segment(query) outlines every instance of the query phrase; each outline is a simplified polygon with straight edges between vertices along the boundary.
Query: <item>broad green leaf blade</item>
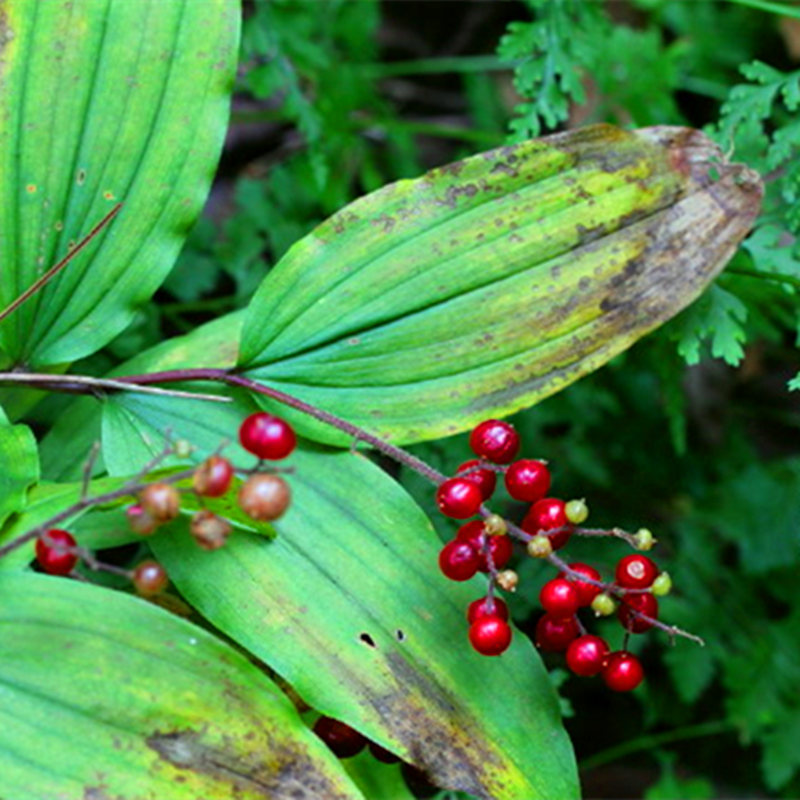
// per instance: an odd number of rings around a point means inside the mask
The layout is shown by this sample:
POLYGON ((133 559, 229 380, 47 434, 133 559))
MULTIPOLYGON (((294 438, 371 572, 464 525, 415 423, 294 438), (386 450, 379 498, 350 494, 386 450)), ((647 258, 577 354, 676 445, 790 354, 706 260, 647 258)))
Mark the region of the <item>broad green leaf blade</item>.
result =
POLYGON ((1 407, 0 409, 0 517, 0 529, 8 516, 24 508, 26 500, 26 491, 39 479, 39 460, 36 440, 28 427, 24 425, 11 425, 1 407))
POLYGON ((0 625, 4 631, 0 645, 0 771, 5 800, 82 800, 94 798, 195 800, 199 797, 262 800, 266 798, 363 798, 333 757, 306 727, 281 691, 238 653, 203 630, 131 596, 72 581, 44 576, 1 574, 0 579, 0 625))
MULTIPOLYGON (((347 206, 294 246, 266 278, 249 307, 241 342, 240 367, 249 375, 399 443, 428 439, 465 429, 482 419, 527 407, 601 365, 692 301, 724 265, 759 211, 761 188, 757 175, 724 162, 718 149, 700 132, 677 128, 653 128, 629 133, 609 126, 595 126, 492 151, 437 169, 417 179, 392 184, 347 206)), ((295 414, 293 420, 307 436, 339 444, 340 436, 295 414)))
MULTIPOLYGON (((290 511, 273 525, 279 534, 272 542, 246 534, 236 535, 219 551, 204 554, 179 535, 163 535, 151 543, 184 597, 219 629, 255 654, 289 682, 305 700, 323 712, 342 719, 428 772, 435 783, 486 798, 570 798, 578 795, 574 756, 562 725, 553 689, 531 642, 519 632, 509 652, 496 659, 475 655, 467 642, 466 605, 485 591, 485 581, 456 586, 442 577, 436 564, 440 543, 428 519, 398 484, 360 454, 329 452, 303 446, 288 459, 293 500, 290 511)), ((103 415, 117 414, 114 425, 104 426, 104 459, 111 470, 131 471, 128 452, 145 459, 144 442, 158 450, 159 430, 169 419, 175 435, 187 439, 207 453, 236 432, 240 420, 253 409, 242 403, 198 409, 196 401, 127 394, 107 400, 103 415), (125 414, 110 411, 115 406, 125 407, 125 414)), ((235 463, 248 463, 246 454, 235 444, 227 451, 235 463)))
POLYGON ((21 294, 120 201, 125 205, 112 224, 51 283, 0 324, 0 346, 12 361, 41 367, 71 361, 98 350, 129 323, 137 306, 147 300, 164 279, 205 199, 223 141, 238 45, 239 9, 235 0, 78 0, 68 3, 5 3, 0 41, 0 103, 4 121, 0 131, 0 310, 21 294))

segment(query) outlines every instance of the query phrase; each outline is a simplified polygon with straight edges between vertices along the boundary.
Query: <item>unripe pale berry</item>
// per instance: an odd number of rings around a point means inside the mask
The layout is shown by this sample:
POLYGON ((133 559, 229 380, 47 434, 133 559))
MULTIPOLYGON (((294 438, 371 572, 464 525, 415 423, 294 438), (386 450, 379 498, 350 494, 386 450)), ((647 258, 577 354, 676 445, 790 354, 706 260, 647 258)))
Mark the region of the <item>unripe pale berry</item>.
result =
POLYGON ((655 545, 657 541, 650 530, 646 528, 641 528, 634 535, 634 543, 638 550, 648 551, 655 545))
POLYGON ((504 518, 497 514, 491 514, 485 518, 483 523, 487 534, 500 536, 508 534, 508 529, 507 524, 504 518))
POLYGON ((500 597, 492 597, 491 600, 487 597, 483 597, 471 602, 468 607, 467 612, 467 619, 470 624, 481 618, 495 616, 507 621, 509 617, 509 613, 507 605, 500 597))
POLYGON ((227 492, 232 482, 234 471, 230 461, 218 455, 212 455, 199 466, 193 476, 193 488, 200 496, 219 497, 227 492))
MULTIPOLYGON (((580 606, 589 606, 597 595, 602 591, 601 587, 579 579, 573 578, 562 572, 560 576, 573 582, 579 593, 580 606)), ((584 563, 576 562, 568 565, 573 571, 593 580, 600 581, 601 575, 598 570, 584 563)))
POLYGON ((242 447, 260 459, 277 460, 284 458, 290 454, 296 447, 296 436, 291 426, 283 419, 264 412, 258 412, 247 417, 243 422, 239 431, 239 436, 242 447))
POLYGON ((610 594, 603 592, 595 596, 591 603, 591 607, 597 616, 610 616, 616 609, 616 603, 610 594))
POLYGON ((478 459, 471 459, 458 466, 457 473, 457 477, 461 477, 476 483, 480 489, 484 501, 490 499, 496 487, 496 473, 492 470, 480 467, 483 462, 478 459), (468 474, 460 474, 468 470, 468 474))
POLYGON ((659 569, 651 559, 641 554, 633 554, 620 559, 617 565, 615 574, 616 582, 620 587, 631 589, 648 589, 659 574, 659 569))
POLYGON ((567 647, 566 658, 567 666, 572 672, 580 676, 587 677, 598 674, 603 668, 606 657, 609 651, 608 644, 600 637, 586 634, 575 639, 567 647))
POLYGON ((553 547, 550 541, 549 537, 540 534, 532 537, 526 545, 527 554, 534 558, 546 558, 553 553, 553 547))
POLYGON ((636 656, 626 651, 618 651, 606 656, 606 664, 602 671, 603 680, 610 689, 620 692, 633 690, 641 683, 644 677, 644 671, 640 661, 636 656))
POLYGON ((499 587, 505 591, 511 592, 515 591, 519 581, 519 575, 513 570, 508 569, 498 573, 496 577, 496 581, 499 587))
POLYGON ((670 593, 672 586, 672 581, 668 572, 662 572, 655 580, 651 588, 652 595, 661 596, 665 596, 670 593))
POLYGON ((184 459, 189 458, 194 449, 193 445, 187 439, 180 439, 175 441, 173 447, 175 455, 179 458, 184 459))
POLYGON ((67 551, 67 548, 76 547, 76 540, 67 530, 53 528, 48 530, 45 534, 36 540, 35 550, 37 563, 46 574, 64 576, 72 572, 78 561, 78 556, 67 551))
POLYGON ((488 616, 479 618, 469 627, 469 639, 472 646, 479 654, 490 656, 497 656, 506 650, 510 644, 512 636, 511 628, 506 621, 497 616, 488 616))
POLYGON ((164 590, 169 582, 167 574, 162 565, 152 560, 141 562, 135 569, 132 578, 135 589, 140 595, 147 596, 153 596, 158 594, 164 590))
POLYGON ((536 645, 541 649, 550 652, 557 652, 565 650, 572 641, 579 635, 580 631, 577 621, 574 616, 563 618, 555 617, 549 614, 544 614, 537 623, 535 634, 536 645))
POLYGON ((207 510, 199 510, 192 518, 190 525, 190 531, 195 541, 201 548, 211 551, 221 548, 226 542, 232 530, 230 523, 226 520, 207 510))
POLYGON ((480 559, 479 555, 471 543, 457 539, 447 542, 440 552, 439 559, 439 567, 443 574, 448 578, 455 581, 466 581, 475 575, 480 564, 480 559))
POLYGON ((658 600, 649 592, 642 593, 627 593, 623 598, 618 610, 618 617, 623 626, 631 633, 642 633, 652 628, 653 623, 639 616, 635 612, 654 619, 658 618, 658 600))
POLYGON ((348 758, 356 755, 366 747, 368 741, 360 733, 344 723, 329 717, 324 716, 319 718, 313 727, 313 731, 332 751, 339 758, 348 758))
POLYGON ((508 464, 513 460, 519 450, 520 438, 513 426, 506 422, 491 419, 481 422, 472 431, 470 437, 470 446, 475 454, 497 464, 508 464))
POLYGON ((180 497, 176 487, 166 483, 154 483, 145 487, 139 494, 139 505, 159 524, 167 522, 178 516, 180 504, 180 497))
POLYGON ((512 463, 508 468, 505 474, 505 485, 511 497, 517 500, 533 503, 545 497, 550 487, 551 481, 550 473, 544 462, 532 459, 522 459, 512 463))
POLYGON ((562 578, 555 578, 545 583, 540 591, 539 600, 544 610, 555 617, 564 617, 573 616, 578 610, 580 603, 579 593, 576 587, 570 582, 562 578))
POLYGON ((259 521, 274 521, 281 517, 288 507, 291 500, 291 494, 287 483, 279 475, 263 474, 254 474, 242 486, 238 495, 238 502, 243 511, 252 518, 259 521))
POLYGON ((436 501, 440 512, 446 516, 457 519, 464 519, 476 515, 483 501, 481 490, 477 484, 465 478, 451 478, 442 482, 438 487, 436 493, 436 501))
POLYGON ((158 522, 141 505, 135 504, 126 509, 126 516, 130 530, 142 536, 147 536, 152 534, 158 529, 158 522))
POLYGON ((569 500, 565 506, 565 514, 568 521, 573 524, 580 525, 588 518, 589 512, 588 506, 584 499, 569 500))

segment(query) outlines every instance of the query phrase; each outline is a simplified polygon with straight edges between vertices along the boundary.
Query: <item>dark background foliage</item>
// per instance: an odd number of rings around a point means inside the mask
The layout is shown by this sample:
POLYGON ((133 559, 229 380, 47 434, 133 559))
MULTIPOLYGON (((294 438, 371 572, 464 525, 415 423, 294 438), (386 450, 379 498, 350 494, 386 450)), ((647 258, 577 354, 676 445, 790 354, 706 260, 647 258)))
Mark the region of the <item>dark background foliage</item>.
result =
MULTIPOLYGON (((727 151, 767 176, 768 194, 763 217, 728 269, 696 304, 610 365, 513 420, 535 455, 549 460, 564 496, 587 497, 595 525, 650 526, 661 542, 654 555, 673 577, 677 589, 662 605, 664 617, 705 637, 706 648, 649 634, 637 642, 649 679, 633 696, 613 696, 595 681, 567 678, 560 657, 551 661, 583 772, 585 795, 594 797, 701 798, 800 795, 800 582, 800 408, 788 385, 799 371, 796 235, 800 222, 797 146, 800 141, 800 12, 793 6, 781 17, 777 3, 688 0, 469 2, 338 0, 273 0, 247 4, 242 58, 229 136, 213 195, 174 272, 132 328, 75 370, 101 374, 116 361, 246 303, 262 277, 294 241, 343 204, 386 183, 507 141, 601 120, 628 126, 683 124, 709 129, 727 151)), ((533 630, 539 587, 549 572, 530 562, 512 611, 524 630, 533 630)), ((447 470, 468 456, 465 436, 418 447, 433 464, 447 470)), ((570 554, 610 568, 623 551, 623 545, 585 543, 570 554)), ((431 493, 411 476, 399 475, 425 507, 431 493)), ((38 411, 44 424, 62 401, 54 399, 38 411)))

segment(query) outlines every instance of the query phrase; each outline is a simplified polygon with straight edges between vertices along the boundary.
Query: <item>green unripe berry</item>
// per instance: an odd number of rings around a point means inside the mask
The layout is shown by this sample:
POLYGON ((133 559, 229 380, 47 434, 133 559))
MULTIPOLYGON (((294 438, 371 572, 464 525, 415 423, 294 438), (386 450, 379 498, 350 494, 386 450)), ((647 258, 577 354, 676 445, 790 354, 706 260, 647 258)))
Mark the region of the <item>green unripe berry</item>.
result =
POLYGON ((503 517, 497 514, 491 514, 484 519, 484 528, 488 536, 489 535, 506 535, 508 531, 506 522, 503 517))
POLYGON ((592 600, 591 607, 597 616, 609 616, 615 612, 616 608, 616 604, 613 598, 607 593, 600 593, 592 600))
POLYGON ((194 449, 193 445, 187 439, 180 439, 175 441, 173 447, 175 455, 179 458, 185 459, 190 457, 194 449))
POLYGON ((529 555, 534 558, 546 558, 553 553, 553 548, 549 538, 546 536, 540 535, 536 535, 527 543, 526 548, 529 555))
POLYGON ((640 528, 634 536, 634 542, 637 549, 644 551, 649 551, 657 542, 657 541, 650 530, 646 528, 640 528))
POLYGON ((575 525, 583 523, 588 517, 589 511, 588 506, 584 499, 575 499, 567 502, 565 506, 565 514, 569 522, 575 525))
POLYGON ((668 572, 662 572, 654 581, 650 589, 652 594, 658 596, 664 596, 670 593, 672 586, 672 580, 668 572))

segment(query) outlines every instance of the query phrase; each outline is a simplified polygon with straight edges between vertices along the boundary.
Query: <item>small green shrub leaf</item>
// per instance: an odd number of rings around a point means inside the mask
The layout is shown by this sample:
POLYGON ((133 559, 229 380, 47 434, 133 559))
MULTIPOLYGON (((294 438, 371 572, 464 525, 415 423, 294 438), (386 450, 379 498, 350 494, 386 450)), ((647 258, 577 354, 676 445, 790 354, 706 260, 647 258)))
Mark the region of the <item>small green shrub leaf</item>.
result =
POLYGON ((27 425, 11 425, 1 407, 0 410, 0 517, 0 529, 8 516, 24 507, 26 500, 26 491, 39 479, 39 461, 36 440, 27 425))

